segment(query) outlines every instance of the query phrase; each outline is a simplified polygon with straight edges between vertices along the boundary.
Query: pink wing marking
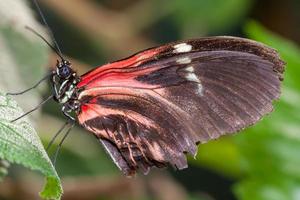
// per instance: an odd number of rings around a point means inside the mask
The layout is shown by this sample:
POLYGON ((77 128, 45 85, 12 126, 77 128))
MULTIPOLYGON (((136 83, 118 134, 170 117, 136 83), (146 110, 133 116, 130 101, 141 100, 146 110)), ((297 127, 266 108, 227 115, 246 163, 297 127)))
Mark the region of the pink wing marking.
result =
POLYGON ((141 82, 134 79, 140 75, 148 74, 159 69, 159 66, 155 66, 157 67, 154 67, 138 70, 131 72, 127 73, 121 70, 117 71, 111 72, 106 73, 106 71, 100 72, 95 76, 97 80, 90 82, 86 82, 88 79, 83 78, 81 82, 79 83, 77 87, 79 88, 83 86, 84 86, 85 90, 93 88, 102 87, 108 87, 126 86, 124 85, 129 86, 133 88, 145 88, 149 89, 159 87, 159 85, 153 85, 141 83, 141 82))
MULTIPOLYGON (((81 112, 78 116, 78 119, 80 123, 81 124, 88 120, 96 118, 100 116, 107 116, 113 114, 119 115, 126 116, 133 120, 137 120, 142 123, 148 127, 149 127, 153 126, 154 122, 148 118, 139 114, 140 113, 132 112, 126 112, 122 110, 118 110, 114 109, 101 107, 101 106, 94 103, 92 102, 94 101, 91 101, 87 104, 83 104, 81 107, 81 112)), ((123 99, 127 99, 125 95, 123 99)), ((114 95, 109 95, 112 96, 114 95)))
MULTIPOLYGON (((83 75, 82 75, 80 83, 78 84, 78 88, 86 86, 91 80, 97 79, 104 74, 109 71, 119 69, 138 66, 144 62, 148 60, 163 51, 164 50, 163 46, 158 48, 152 49, 144 51, 128 58, 101 66, 97 67, 83 75)), ((123 74, 119 76, 116 77, 120 78, 125 79, 123 74)), ((91 87, 96 87, 94 86, 88 86, 91 87)), ((143 72, 146 73, 146 72, 147 71, 143 72)), ((110 73, 109 76, 111 75, 110 73)), ((102 76, 101 79, 103 78, 102 76)), ((109 82, 109 77, 108 80, 109 82)))
MULTIPOLYGON (((177 115, 184 116, 188 117, 187 113, 183 110, 163 97, 165 94, 165 90, 166 89, 162 88, 155 90, 150 90, 145 88, 141 89, 136 89, 119 86, 115 86, 117 87, 101 87, 93 88, 86 90, 82 91, 77 99, 81 100, 86 96, 90 96, 97 97, 102 96, 109 95, 113 96, 114 95, 118 96, 118 100, 121 95, 124 100, 133 96, 136 97, 141 98, 146 101, 149 101, 146 96, 148 95, 153 97, 159 102, 163 103, 164 105, 161 109, 170 108, 168 112, 172 112, 169 114, 177 115)), ((87 108, 85 106, 89 104, 83 103, 81 106, 81 111, 82 111, 78 117, 78 118, 85 112, 87 108)), ((100 113, 95 113, 95 115, 91 116, 87 116, 83 117, 82 120, 83 121, 88 119, 86 117, 92 118, 95 117, 100 113)), ((105 113, 106 114, 112 114, 112 109, 105 113)), ((95 103, 93 98, 92 100, 89 100, 89 103, 95 103)), ((104 108, 100 107, 97 111, 98 112, 104 108)), ((114 109, 114 114, 115 112, 119 112, 121 111, 115 110, 114 109)), ((128 115, 128 113, 123 113, 124 115, 128 115)), ((149 102, 152 103, 156 103, 154 102, 149 102)))
MULTIPOLYGON (((81 100, 86 96, 91 96, 96 97, 105 96, 110 96, 111 98, 122 99, 124 100, 129 99, 134 96, 140 98, 142 98, 147 101, 146 96, 150 95, 155 98, 155 102, 160 102, 160 105, 156 106, 162 106, 161 110, 166 110, 170 115, 174 116, 179 119, 188 119, 187 113, 185 112, 174 104, 166 100, 162 95, 164 91, 163 89, 159 89, 159 94, 151 90, 147 90, 133 89, 121 87, 103 87, 99 88, 95 88, 83 91, 80 93, 79 100, 81 100)), ((93 98, 86 103, 83 103, 81 107, 81 111, 78 116, 79 123, 81 124, 90 131, 95 134, 99 137, 105 138, 110 140, 114 138, 102 130, 97 130, 93 127, 88 127, 84 125, 87 120, 92 119, 104 117, 110 115, 120 115, 128 118, 139 123, 144 125, 150 129, 153 128, 160 131, 161 127, 158 127, 156 122, 150 119, 146 116, 140 114, 140 113, 129 110, 116 109, 106 108, 96 104, 95 103, 93 98)), ((152 154, 152 159, 162 162, 166 159, 161 152, 162 150, 159 144, 151 144, 143 140, 143 141, 148 148, 152 154)), ((181 120, 183 124, 189 124, 189 126, 184 126, 188 129, 185 130, 191 135, 193 142, 197 142, 197 137, 193 129, 195 128, 192 124, 185 120, 181 120)), ((196 149, 192 143, 188 146, 193 149, 186 151, 195 155, 196 149)), ((164 145, 164 152, 172 152, 175 150, 170 148, 166 145, 164 145)), ((190 143, 189 138, 182 138, 188 143, 190 143)), ((120 145, 117 141, 113 141, 118 145, 120 145)), ((170 135, 170 141, 173 135, 170 135)), ((173 155, 177 155, 175 152, 173 155)), ((169 159, 168 162, 172 162, 169 159)))

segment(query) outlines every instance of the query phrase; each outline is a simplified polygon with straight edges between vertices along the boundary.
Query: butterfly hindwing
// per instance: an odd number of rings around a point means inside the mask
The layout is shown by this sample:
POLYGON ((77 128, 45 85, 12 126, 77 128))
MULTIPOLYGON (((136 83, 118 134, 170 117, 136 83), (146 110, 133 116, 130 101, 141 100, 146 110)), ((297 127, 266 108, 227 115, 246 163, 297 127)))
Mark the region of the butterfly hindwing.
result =
POLYGON ((79 122, 99 138, 109 142, 110 156, 123 159, 114 160, 125 174, 131 174, 139 169, 146 174, 152 166, 163 167, 170 164, 179 169, 187 167, 185 153, 196 154, 198 150, 196 144, 205 142, 211 139, 215 139, 223 135, 237 132, 256 122, 264 115, 272 111, 272 101, 280 96, 280 82, 283 71, 284 63, 280 60, 276 51, 256 42, 239 38, 225 37, 215 37, 169 44, 139 53, 125 60, 106 65, 84 75, 78 87, 85 89, 78 95, 82 105, 78 117, 79 122))

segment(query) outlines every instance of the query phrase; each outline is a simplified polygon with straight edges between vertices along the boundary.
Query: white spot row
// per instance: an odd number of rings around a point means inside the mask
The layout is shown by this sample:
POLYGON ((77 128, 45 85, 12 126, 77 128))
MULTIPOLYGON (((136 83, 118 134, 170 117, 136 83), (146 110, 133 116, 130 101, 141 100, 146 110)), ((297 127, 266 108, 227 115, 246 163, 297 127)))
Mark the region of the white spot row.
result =
POLYGON ((181 44, 177 44, 173 46, 174 50, 173 52, 175 53, 179 53, 190 52, 192 50, 192 46, 186 43, 179 43, 181 44))
POLYGON ((185 68, 186 73, 187 72, 185 76, 185 78, 189 81, 195 82, 199 84, 196 85, 198 86, 197 91, 196 93, 201 96, 203 95, 203 87, 199 78, 194 72, 194 68, 193 66, 189 66, 185 68))

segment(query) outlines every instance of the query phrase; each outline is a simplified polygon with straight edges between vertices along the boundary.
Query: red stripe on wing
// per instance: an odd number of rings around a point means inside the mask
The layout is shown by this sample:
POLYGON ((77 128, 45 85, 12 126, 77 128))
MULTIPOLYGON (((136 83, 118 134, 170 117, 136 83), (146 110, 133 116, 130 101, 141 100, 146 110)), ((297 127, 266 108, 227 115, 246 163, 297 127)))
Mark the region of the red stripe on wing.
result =
MULTIPOLYGON (((97 68, 90 71, 83 75, 82 74, 81 80, 77 87, 84 87, 88 85, 89 84, 89 88, 94 87, 96 85, 105 86, 105 81, 96 83, 94 84, 90 84, 90 83, 95 81, 93 80, 98 80, 101 76, 101 79, 106 78, 107 81, 118 79, 126 79, 125 75, 123 74, 119 76, 117 72, 115 73, 115 77, 112 78, 113 74, 109 73, 112 71, 116 71, 119 69, 123 69, 129 67, 131 68, 140 65, 144 62, 146 62, 165 49, 164 47, 157 47, 159 48, 155 48, 144 51, 136 54, 128 58, 101 66, 97 67, 97 68)), ((132 74, 128 74, 127 77, 130 78, 134 75, 132 74)), ((138 72, 136 73, 140 73, 142 72, 138 72)))
POLYGON ((116 70, 111 71, 111 70, 104 71, 100 72, 96 75, 95 74, 95 78, 87 77, 83 77, 81 81, 78 85, 77 87, 83 87, 86 89, 84 90, 100 87, 104 87, 108 86, 110 87, 125 86, 129 86, 133 88, 143 88, 148 89, 157 87, 160 85, 154 85, 146 84, 136 80, 136 77, 143 75, 148 74, 159 69, 159 65, 155 67, 147 68, 139 70, 128 71, 128 72, 124 71, 124 69, 116 70))

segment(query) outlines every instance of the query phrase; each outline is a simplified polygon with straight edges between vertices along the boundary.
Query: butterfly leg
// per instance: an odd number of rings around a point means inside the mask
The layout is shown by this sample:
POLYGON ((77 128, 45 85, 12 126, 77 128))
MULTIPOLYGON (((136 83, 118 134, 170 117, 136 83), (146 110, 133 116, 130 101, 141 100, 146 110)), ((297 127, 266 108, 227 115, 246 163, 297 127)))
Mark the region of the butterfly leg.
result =
POLYGON ((52 79, 51 84, 52 82, 52 90, 53 92, 52 93, 54 94, 54 98, 53 99, 58 102, 59 96, 57 87, 58 83, 56 77, 55 79, 55 74, 53 74, 51 78, 52 79))
POLYGON ((48 79, 52 74, 53 76, 53 72, 49 73, 51 74, 48 74, 45 76, 35 84, 31 87, 19 92, 11 93, 13 92, 6 93, 6 95, 21 95, 36 88, 43 82, 48 79))
POLYGON ((50 95, 49 97, 40 103, 35 107, 32 109, 28 111, 22 115, 10 121, 12 123, 24 117, 40 108, 40 107, 46 103, 50 100, 53 99, 53 95, 50 95))
POLYGON ((56 139, 69 123, 71 123, 69 120, 68 121, 63 124, 63 125, 57 132, 51 140, 45 149, 46 149, 47 153, 48 151, 56 139))
POLYGON ((75 124, 74 122, 69 123, 72 125, 68 128, 68 129, 66 133, 65 133, 63 137, 59 143, 55 151, 55 153, 53 159, 53 163, 54 167, 56 165, 56 161, 61 148, 63 143, 71 131, 75 124))
POLYGON ((64 104, 66 105, 63 105, 61 110, 62 112, 66 117, 72 121, 76 121, 74 120, 76 119, 69 114, 75 110, 71 108, 70 108, 69 104, 64 104))

